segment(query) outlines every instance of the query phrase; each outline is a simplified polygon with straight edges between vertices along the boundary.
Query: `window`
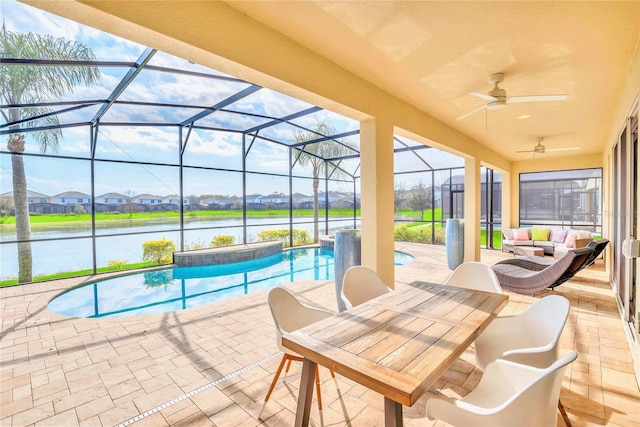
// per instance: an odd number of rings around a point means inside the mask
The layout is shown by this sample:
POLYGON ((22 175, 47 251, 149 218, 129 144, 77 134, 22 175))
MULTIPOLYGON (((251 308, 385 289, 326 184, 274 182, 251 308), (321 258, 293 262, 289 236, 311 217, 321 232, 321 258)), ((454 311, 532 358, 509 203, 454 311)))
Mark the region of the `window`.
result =
POLYGON ((602 184, 602 169, 585 169, 547 172, 525 173, 520 175, 520 226, 546 225, 588 229, 595 232, 601 232, 602 224, 601 190, 602 184))

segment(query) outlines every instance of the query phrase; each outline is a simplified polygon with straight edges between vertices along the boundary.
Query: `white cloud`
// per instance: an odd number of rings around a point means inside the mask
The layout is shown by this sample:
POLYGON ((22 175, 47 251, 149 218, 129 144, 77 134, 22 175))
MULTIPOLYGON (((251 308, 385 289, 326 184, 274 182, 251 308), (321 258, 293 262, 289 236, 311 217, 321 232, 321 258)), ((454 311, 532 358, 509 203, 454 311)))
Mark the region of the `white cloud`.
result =
POLYGON ((231 157, 236 158, 242 155, 241 146, 237 135, 228 133, 216 132, 202 132, 196 131, 191 134, 187 144, 187 151, 191 153, 200 154, 211 154, 223 157, 231 157))
POLYGON ((138 44, 103 32, 88 26, 51 14, 40 9, 11 0, 1 0, 2 6, 1 10, 7 30, 21 32, 31 32, 35 34, 48 35, 70 41, 79 41, 91 47, 99 60, 112 60, 116 58, 123 61, 131 61, 136 59, 145 47, 138 44))

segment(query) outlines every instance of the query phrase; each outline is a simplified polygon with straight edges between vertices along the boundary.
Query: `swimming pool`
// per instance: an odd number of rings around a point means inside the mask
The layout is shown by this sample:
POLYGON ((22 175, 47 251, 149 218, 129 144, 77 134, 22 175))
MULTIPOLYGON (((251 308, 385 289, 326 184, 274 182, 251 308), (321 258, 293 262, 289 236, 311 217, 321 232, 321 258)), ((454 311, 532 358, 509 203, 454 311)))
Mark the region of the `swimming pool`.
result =
MULTIPOLYGON (((332 280, 334 275, 333 251, 317 248, 287 250, 280 254, 256 260, 221 265, 197 267, 178 267, 139 272, 98 281, 68 290, 51 300, 47 306, 52 311, 65 316, 91 318, 132 316, 168 312, 195 307, 216 302, 294 281, 307 280, 332 280)), ((413 261, 413 257, 407 254, 395 251, 395 265, 404 265, 413 261)))

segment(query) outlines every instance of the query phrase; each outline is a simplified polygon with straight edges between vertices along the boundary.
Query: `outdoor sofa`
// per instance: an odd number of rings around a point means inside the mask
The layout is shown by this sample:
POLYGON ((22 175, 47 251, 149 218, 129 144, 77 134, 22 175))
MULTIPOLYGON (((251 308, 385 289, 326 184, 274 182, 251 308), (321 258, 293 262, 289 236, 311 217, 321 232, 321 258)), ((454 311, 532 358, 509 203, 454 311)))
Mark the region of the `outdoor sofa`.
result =
POLYGON ((530 228, 506 229, 502 229, 502 252, 514 252, 517 246, 525 246, 541 248, 546 255, 553 255, 555 259, 561 259, 570 249, 580 248, 584 247, 593 240, 592 232, 586 230, 566 229, 534 226, 530 228))

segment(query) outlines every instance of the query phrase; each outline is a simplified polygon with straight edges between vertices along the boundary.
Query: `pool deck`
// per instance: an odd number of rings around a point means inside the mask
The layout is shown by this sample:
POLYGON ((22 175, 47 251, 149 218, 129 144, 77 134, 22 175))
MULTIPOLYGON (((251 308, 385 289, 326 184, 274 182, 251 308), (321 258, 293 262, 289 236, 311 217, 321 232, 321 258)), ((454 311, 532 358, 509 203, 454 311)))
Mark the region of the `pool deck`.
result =
MULTIPOLYGON (((230 300, 177 312, 123 318, 101 319, 68 318, 49 311, 46 303, 61 291, 96 278, 83 277, 0 289, 1 330, 0 341, 0 426, 117 426, 121 425, 150 426, 257 426, 288 426, 293 424, 300 373, 300 364, 294 364, 286 380, 278 383, 260 421, 256 418, 281 356, 275 344, 274 327, 266 302, 266 291, 260 291, 230 300)), ((577 350, 579 357, 566 371, 560 396, 574 425, 640 426, 640 395, 632 369, 632 361, 612 291, 600 261, 555 290, 571 301, 571 313, 561 340, 562 351, 577 350)), ((325 426, 379 426, 383 424, 382 396, 339 376, 333 381, 327 370, 321 368, 325 426)), ((451 396, 464 396, 478 383, 481 373, 474 365, 473 351, 469 349, 416 405, 404 410, 405 426, 444 425, 425 419, 425 401, 438 391, 451 396)), ((441 282, 449 275, 443 246, 397 243, 395 249, 415 255, 414 263, 396 268, 396 286, 402 286, 415 280, 441 282)), ((337 310, 333 281, 304 281, 288 285, 307 303, 337 310)), ((518 313, 546 293, 531 297, 508 293, 511 301, 501 314, 518 313)), ((513 255, 483 249, 482 261, 490 264, 513 255)), ((312 420, 318 420, 315 402, 311 414, 312 420)), ((565 426, 559 417, 557 426, 565 426)))

